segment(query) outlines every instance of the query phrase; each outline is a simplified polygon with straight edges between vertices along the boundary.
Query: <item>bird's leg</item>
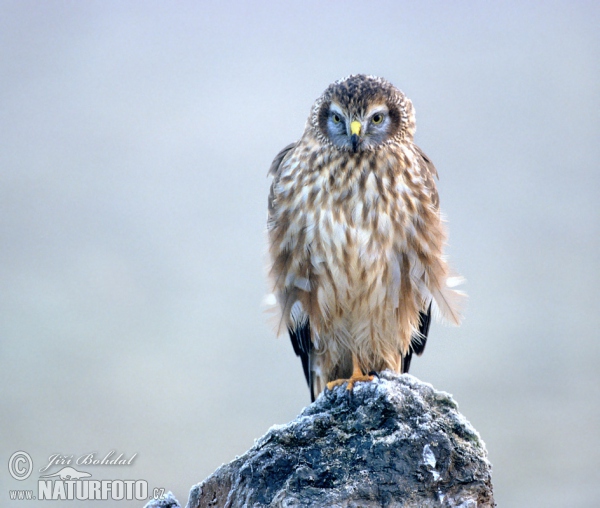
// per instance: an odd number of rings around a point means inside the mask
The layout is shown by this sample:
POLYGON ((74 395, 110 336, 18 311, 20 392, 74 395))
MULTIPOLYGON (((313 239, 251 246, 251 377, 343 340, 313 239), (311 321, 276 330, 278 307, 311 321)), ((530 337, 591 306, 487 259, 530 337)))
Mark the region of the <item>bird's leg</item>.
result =
POLYGON ((365 382, 372 381, 375 377, 372 375, 364 375, 360 367, 357 356, 353 352, 352 356, 353 366, 353 371, 351 377, 348 379, 338 379, 327 383, 327 387, 330 391, 335 387, 343 384, 347 382, 347 390, 351 391, 353 389, 355 382, 365 382))

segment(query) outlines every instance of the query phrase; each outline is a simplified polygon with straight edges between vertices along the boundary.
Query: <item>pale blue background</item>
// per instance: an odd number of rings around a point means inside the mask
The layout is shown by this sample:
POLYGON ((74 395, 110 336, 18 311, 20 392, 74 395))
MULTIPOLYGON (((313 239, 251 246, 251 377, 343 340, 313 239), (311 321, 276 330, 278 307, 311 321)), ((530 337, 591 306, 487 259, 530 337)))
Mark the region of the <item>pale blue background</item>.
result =
POLYGON ((309 400, 300 365, 287 338, 276 340, 260 307, 265 288, 267 169, 278 150, 300 136, 311 105, 330 81, 361 71, 386 77, 412 98, 417 114, 417 142, 437 165, 442 208, 449 219, 451 261, 468 280, 469 305, 464 325, 458 329, 434 326, 425 356, 413 362, 412 374, 452 394, 487 443, 499 507, 595 507, 600 497, 600 373, 599 310, 600 10, 598 2, 244 2, 0 1, 0 359, 0 502, 4 507, 10 489, 35 487, 37 475, 19 483, 8 476, 7 459, 16 450, 28 450, 39 469, 50 454, 139 453, 130 469, 94 468, 94 478, 147 479, 151 487, 167 487, 185 504, 189 487, 244 451, 273 424, 292 420, 309 400))

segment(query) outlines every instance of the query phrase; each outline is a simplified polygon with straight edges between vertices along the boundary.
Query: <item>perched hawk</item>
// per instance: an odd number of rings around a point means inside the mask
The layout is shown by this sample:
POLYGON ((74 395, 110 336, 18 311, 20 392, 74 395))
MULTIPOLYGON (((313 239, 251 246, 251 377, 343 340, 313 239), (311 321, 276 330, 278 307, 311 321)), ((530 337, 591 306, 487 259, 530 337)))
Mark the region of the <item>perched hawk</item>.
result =
POLYGON ((282 149, 269 169, 273 179, 269 199, 268 231, 274 296, 280 312, 279 329, 287 328, 295 351, 301 358, 312 400, 327 386, 331 388, 347 381, 349 391, 356 381, 372 380, 370 373, 388 369, 407 373, 413 353, 421 354, 425 346, 432 312, 447 322, 459 324, 462 292, 451 289, 461 279, 451 275, 442 251, 446 239, 434 178, 438 174, 430 160, 413 142, 415 119, 412 103, 402 92, 384 79, 365 75, 354 75, 331 84, 314 104, 301 140, 282 149))

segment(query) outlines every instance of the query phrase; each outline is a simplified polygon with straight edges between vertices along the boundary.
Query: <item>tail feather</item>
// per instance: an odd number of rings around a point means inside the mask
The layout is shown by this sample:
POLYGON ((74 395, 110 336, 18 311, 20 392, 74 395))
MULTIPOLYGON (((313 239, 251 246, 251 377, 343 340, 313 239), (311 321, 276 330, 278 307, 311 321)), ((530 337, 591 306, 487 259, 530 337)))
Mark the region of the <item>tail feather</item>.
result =
POLYGON ((451 270, 446 263, 445 259, 442 257, 428 269, 428 283, 433 299, 433 308, 435 317, 444 323, 459 326, 463 318, 462 314, 466 301, 467 296, 464 292, 452 288, 464 282, 463 278, 451 270))
POLYGON ((463 291, 452 289, 446 285, 445 287, 437 288, 432 291, 433 301, 433 308, 436 318, 446 323, 459 326, 463 318, 462 314, 466 301, 467 295, 463 291))

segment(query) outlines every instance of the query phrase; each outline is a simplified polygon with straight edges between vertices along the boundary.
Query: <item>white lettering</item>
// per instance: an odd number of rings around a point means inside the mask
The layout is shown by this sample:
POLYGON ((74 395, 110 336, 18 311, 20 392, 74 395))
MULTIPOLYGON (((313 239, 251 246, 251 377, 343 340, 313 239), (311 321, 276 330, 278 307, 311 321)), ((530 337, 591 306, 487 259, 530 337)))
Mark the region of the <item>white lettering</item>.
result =
POLYGON ((79 457, 76 461, 76 465, 88 465, 92 463, 93 458, 94 454, 92 453, 90 454, 79 457))
POLYGON ((87 500, 89 497, 89 481, 77 481, 76 496, 78 500, 87 500))
POLYGON ((125 480, 124 482, 126 486, 126 495, 127 499, 133 499, 133 486, 135 482, 136 481, 130 480, 125 480))
POLYGON ((43 500, 120 500, 146 500, 148 497, 148 483, 144 480, 54 480, 38 480, 38 499, 43 500))
POLYGON ((52 495, 52 499, 55 500, 59 499, 61 500, 65 500, 67 499, 64 486, 64 482, 62 481, 55 481, 54 483, 54 487, 52 495))
POLYGON ((89 495, 88 499, 92 500, 96 499, 97 500, 101 499, 100 494, 100 490, 101 486, 99 480, 92 480, 88 482, 89 484, 89 495))
POLYGON ((101 484, 102 490, 102 497, 103 501, 108 499, 108 494, 111 490, 111 484, 112 482, 108 480, 102 480, 101 484))
POLYGON ((52 487, 53 482, 50 480, 38 480, 38 499, 42 500, 45 499, 52 500, 52 487))
POLYGON ((73 456, 64 456, 60 454, 54 454, 49 457, 49 461, 47 465, 39 469, 39 472, 44 472, 54 465, 71 465, 73 456))
POLYGON ((124 497, 124 485, 123 481, 118 480, 114 480, 116 481, 113 481, 112 490, 112 499, 115 500, 122 500, 124 497))
POLYGON ((148 495, 148 489, 147 482, 142 480, 139 480, 135 482, 135 487, 136 499, 139 500, 143 500, 147 499, 148 495))
POLYGON ((64 482, 67 488, 66 491, 67 499, 72 500, 74 499, 74 489, 76 481, 74 480, 69 480, 64 482))

